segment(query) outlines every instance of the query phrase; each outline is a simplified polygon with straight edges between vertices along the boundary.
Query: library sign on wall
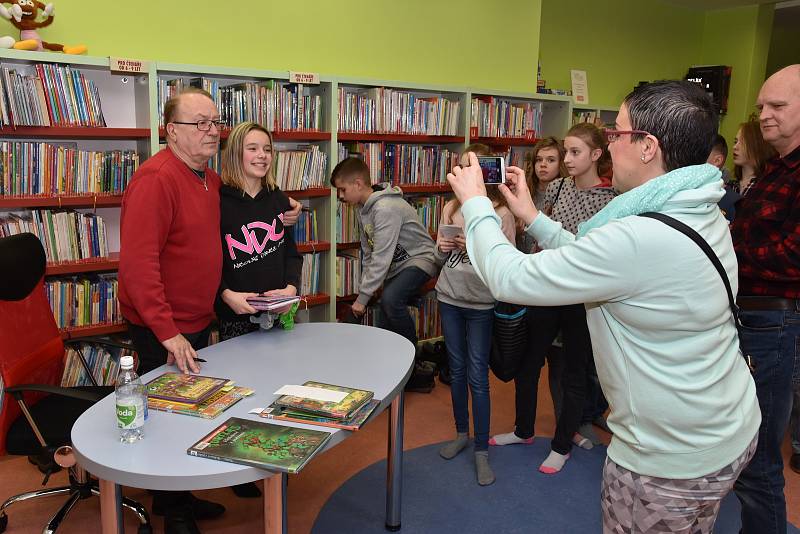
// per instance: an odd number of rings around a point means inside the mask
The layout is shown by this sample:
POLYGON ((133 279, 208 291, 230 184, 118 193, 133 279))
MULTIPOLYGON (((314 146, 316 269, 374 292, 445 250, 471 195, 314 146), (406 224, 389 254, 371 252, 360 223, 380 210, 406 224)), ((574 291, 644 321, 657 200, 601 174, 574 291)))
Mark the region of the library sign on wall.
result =
POLYGON ((147 72, 149 68, 149 62, 141 60, 109 57, 109 66, 111 71, 114 72, 134 74, 142 74, 147 72))

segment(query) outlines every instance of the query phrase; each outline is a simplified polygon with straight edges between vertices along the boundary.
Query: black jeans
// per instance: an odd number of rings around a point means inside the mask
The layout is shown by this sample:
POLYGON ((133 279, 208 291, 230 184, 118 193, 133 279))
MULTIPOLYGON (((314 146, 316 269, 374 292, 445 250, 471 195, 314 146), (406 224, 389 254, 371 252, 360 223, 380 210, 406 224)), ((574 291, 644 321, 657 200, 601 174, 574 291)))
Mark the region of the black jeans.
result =
MULTIPOLYGON (((128 322, 128 330, 133 345, 139 357, 138 375, 142 375, 166 363, 167 359, 167 350, 158 340, 152 330, 128 322)), ((190 491, 174 491, 150 490, 154 504, 158 501, 158 506, 166 511, 166 515, 170 515, 173 511, 177 513, 186 507, 190 501, 190 491)), ((196 351, 208 346, 209 337, 211 326, 209 326, 199 332, 186 334, 182 334, 189 342, 196 351)))
POLYGON ((587 364, 592 355, 591 345, 584 304, 550 307, 528 307, 529 345, 527 353, 515 378, 516 429, 514 434, 524 439, 534 436, 539 377, 546 355, 553 350, 551 346, 559 331, 562 330, 564 367, 561 381, 563 396, 561 412, 557 419, 556 431, 551 445, 552 450, 560 454, 566 454, 572 449, 572 438, 581 422, 585 400, 587 364))
POLYGON ((393 277, 385 281, 380 300, 381 320, 378 326, 396 333, 411 341, 416 347, 417 339, 416 326, 407 307, 410 301, 415 297, 421 286, 429 280, 431 276, 418 267, 409 267, 402 270, 393 277))

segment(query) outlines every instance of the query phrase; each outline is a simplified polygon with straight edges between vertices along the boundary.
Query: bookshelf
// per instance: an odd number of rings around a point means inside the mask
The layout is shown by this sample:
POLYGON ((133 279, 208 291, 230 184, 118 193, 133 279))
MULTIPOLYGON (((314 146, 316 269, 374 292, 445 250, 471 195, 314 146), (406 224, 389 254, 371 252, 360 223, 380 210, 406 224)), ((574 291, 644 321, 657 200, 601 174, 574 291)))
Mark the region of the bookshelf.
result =
MULTIPOLYGON (((537 139, 551 134, 562 138, 571 123, 572 109, 569 97, 531 93, 511 93, 487 89, 419 84, 408 82, 321 75, 319 85, 290 86, 287 72, 159 62, 149 62, 147 72, 139 76, 111 73, 108 58, 7 50, 0 50, 0 67, 31 77, 40 63, 70 68, 94 83, 100 96, 105 126, 66 126, 0 125, 0 143, 44 143, 86 151, 136 151, 140 163, 161 148, 163 130, 160 119, 166 88, 204 82, 222 105, 234 98, 270 98, 283 105, 299 96, 304 102, 303 120, 292 123, 285 115, 269 115, 277 151, 292 152, 302 165, 306 157, 325 162, 316 182, 282 188, 292 197, 317 214, 315 242, 298 243, 302 255, 317 254, 319 273, 318 291, 307 299, 308 308, 301 320, 335 321, 337 304, 353 301, 347 297, 336 297, 337 254, 358 254, 357 235, 343 240, 337 236, 337 202, 335 190, 327 185, 330 171, 349 147, 369 146, 385 160, 387 146, 405 163, 380 174, 401 187, 410 199, 441 196, 451 193, 444 179, 453 159, 471 142, 482 142, 508 154, 529 149, 537 139), (538 125, 532 135, 481 135, 471 129, 473 98, 541 109, 538 125), (373 99, 389 105, 384 123, 347 122, 354 117, 352 104, 360 99, 373 99), (398 118, 398 110, 407 105, 417 111, 416 119, 404 122, 398 118), (427 160, 428 166, 409 174, 406 162, 427 160), (434 171, 431 161, 440 164, 434 171)), ((68 209, 99 215, 105 221, 109 254, 105 257, 48 264, 46 277, 91 276, 115 272, 118 267, 120 192, 82 191, 51 191, 34 194, 0 189, 0 217, 33 209, 61 210, 68 209)), ((63 329, 64 339, 123 332, 123 324, 115 323, 63 329)), ((229 106, 223 113, 231 123, 268 115, 251 116, 253 108, 229 106)), ((292 160, 290 173, 297 173, 297 161, 292 160)), ((222 131, 223 142, 229 130, 222 131)))
POLYGON ((596 124, 601 127, 612 128, 615 122, 619 107, 615 107, 601 106, 597 107, 575 106, 573 104, 571 115, 571 125, 583 122, 591 122, 596 124))

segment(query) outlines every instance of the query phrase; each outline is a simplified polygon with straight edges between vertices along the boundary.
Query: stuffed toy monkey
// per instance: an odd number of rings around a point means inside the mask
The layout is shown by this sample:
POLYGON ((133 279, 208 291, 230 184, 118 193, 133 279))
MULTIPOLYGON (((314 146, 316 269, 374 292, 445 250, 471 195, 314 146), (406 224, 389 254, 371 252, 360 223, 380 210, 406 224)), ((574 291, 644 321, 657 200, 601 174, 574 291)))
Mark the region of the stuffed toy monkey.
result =
MULTIPOLYGON (((11 47, 22 50, 45 50, 58 51, 70 54, 80 54, 86 51, 87 47, 83 45, 68 46, 56 43, 43 42, 36 29, 51 25, 54 18, 54 7, 52 3, 44 4, 38 0, 4 0, 0 5, 0 16, 10 21, 20 32, 20 41, 12 43, 11 47), (37 22, 41 10, 42 20, 37 22), (6 8, 3 4, 11 4, 10 8, 6 8)), ((0 42, 0 48, 6 43, 2 38, 0 42)))

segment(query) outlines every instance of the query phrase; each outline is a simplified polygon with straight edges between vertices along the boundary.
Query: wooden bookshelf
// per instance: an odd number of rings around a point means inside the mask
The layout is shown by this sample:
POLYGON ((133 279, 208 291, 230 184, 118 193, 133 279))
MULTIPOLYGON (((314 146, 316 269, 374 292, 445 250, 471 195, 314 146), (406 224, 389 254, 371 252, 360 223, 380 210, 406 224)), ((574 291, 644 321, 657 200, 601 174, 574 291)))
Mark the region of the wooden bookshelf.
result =
POLYGON ((330 242, 320 241, 316 241, 314 242, 305 242, 296 244, 297 251, 302 254, 315 253, 324 251, 328 251, 332 248, 330 242))
POLYGON ((534 146, 539 140, 535 138, 517 137, 475 137, 470 139, 470 142, 481 143, 491 146, 534 146))
POLYGON ((336 249, 339 250, 346 250, 359 249, 360 247, 360 241, 356 241, 352 242, 347 242, 337 243, 336 245, 336 249))
POLYGON ((50 196, 41 195, 29 196, 0 196, 0 209, 5 208, 55 208, 70 207, 77 208, 82 207, 86 208, 103 207, 117 207, 121 206, 122 200, 122 195, 103 194, 93 195, 76 195, 64 194, 66 195, 50 196))
POLYGON ((402 190, 404 194, 438 193, 449 193, 453 191, 448 183, 435 184, 419 185, 398 183, 393 185, 399 186, 402 190))
POLYGON ((103 323, 94 325, 86 326, 65 328, 60 330, 62 339, 67 340, 77 339, 85 337, 107 335, 126 332, 127 328, 126 324, 122 322, 116 323, 103 323))
POLYGON ((70 262, 48 263, 46 268, 45 275, 48 276, 95 272, 114 271, 118 269, 119 265, 119 252, 109 253, 108 258, 94 258, 70 262))
POLYGON ((0 138, 12 137, 16 138, 79 139, 96 139, 145 140, 150 139, 150 128, 86 127, 45 127, 17 126, 0 128, 0 138))
POLYGON ((338 142, 347 141, 374 142, 407 143, 412 144, 438 144, 459 143, 463 144, 465 141, 465 136, 447 136, 425 135, 405 134, 387 133, 389 134, 373 133, 364 133, 342 132, 337 135, 338 142))
MULTIPOLYGON (((330 300, 330 295, 323 293, 311 295, 306 296, 306 301, 308 308, 312 307, 329 304, 330 300)), ((301 307, 302 309, 302 302, 301 307)))
POLYGON ((300 198, 306 198, 327 197, 330 195, 331 189, 330 187, 325 187, 321 188, 310 188, 302 190, 290 190, 284 191, 286 195, 291 197, 295 199, 300 198))

